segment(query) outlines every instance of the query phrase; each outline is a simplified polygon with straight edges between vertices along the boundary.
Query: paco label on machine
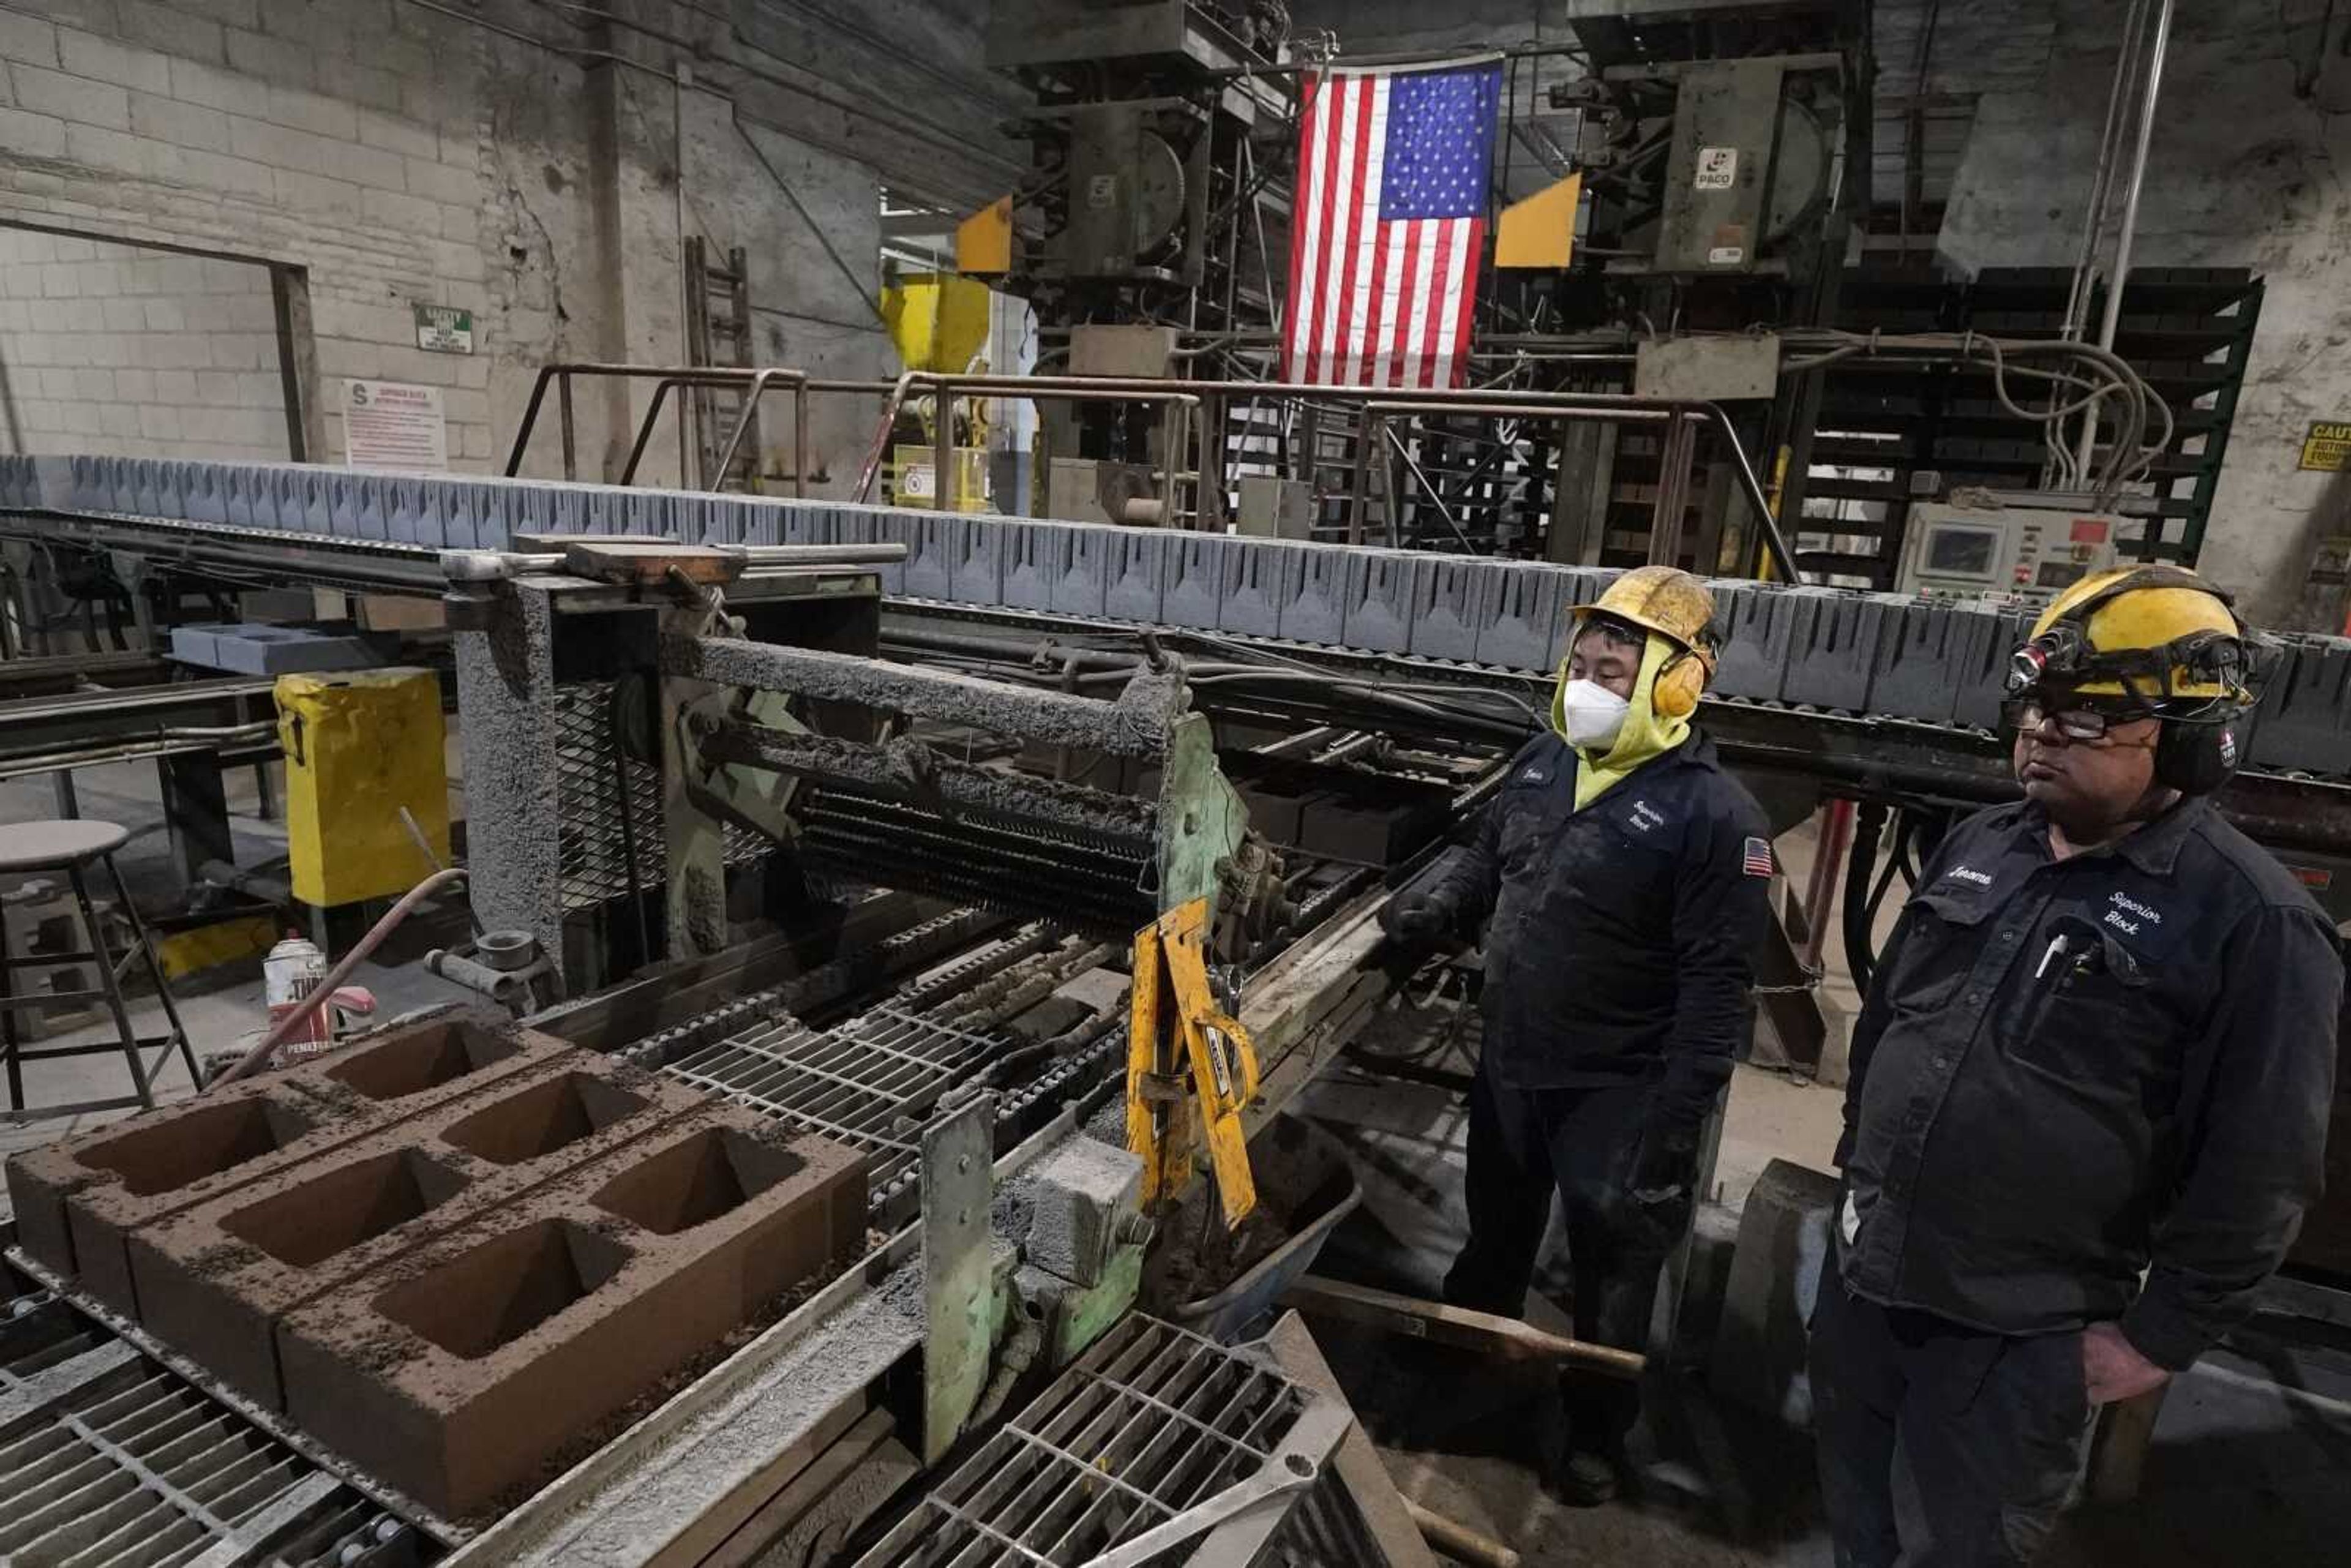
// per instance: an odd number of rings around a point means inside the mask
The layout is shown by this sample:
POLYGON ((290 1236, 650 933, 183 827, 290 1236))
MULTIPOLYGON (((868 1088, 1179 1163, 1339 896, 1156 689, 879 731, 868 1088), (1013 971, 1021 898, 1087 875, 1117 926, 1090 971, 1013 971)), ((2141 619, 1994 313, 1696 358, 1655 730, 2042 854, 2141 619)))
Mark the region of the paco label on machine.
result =
POLYGON ((1693 187, 1700 191, 1720 191, 1731 189, 1735 183, 1739 162, 1739 150, 1732 146, 1700 147, 1696 162, 1693 187))

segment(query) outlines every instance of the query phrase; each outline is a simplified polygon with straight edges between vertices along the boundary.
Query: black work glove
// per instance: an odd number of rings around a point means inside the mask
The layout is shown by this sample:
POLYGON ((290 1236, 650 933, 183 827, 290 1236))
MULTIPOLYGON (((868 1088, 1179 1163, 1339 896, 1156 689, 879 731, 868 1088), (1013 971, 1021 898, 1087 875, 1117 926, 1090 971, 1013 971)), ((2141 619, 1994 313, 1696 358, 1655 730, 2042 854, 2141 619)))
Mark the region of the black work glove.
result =
POLYGON ((1665 1254, 1678 1242, 1693 1207, 1698 1153, 1695 1131, 1652 1126, 1644 1134, 1634 1161, 1622 1203, 1629 1239, 1642 1250, 1665 1254))
POLYGON ((1416 947, 1432 946, 1444 937, 1457 924, 1458 913, 1454 901, 1440 889, 1409 885, 1390 898, 1381 910, 1378 918, 1384 931, 1399 944, 1416 947))

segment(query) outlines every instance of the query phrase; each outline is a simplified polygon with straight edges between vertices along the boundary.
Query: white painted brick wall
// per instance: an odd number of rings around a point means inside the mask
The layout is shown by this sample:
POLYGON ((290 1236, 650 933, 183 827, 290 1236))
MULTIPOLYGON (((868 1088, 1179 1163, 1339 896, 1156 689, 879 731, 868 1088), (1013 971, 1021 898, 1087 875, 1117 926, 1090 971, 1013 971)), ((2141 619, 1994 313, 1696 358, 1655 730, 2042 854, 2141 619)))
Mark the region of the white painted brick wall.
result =
POLYGON ((99 451, 131 455, 285 459, 288 449, 273 302, 267 268, 14 228, 0 228, 0 366, 6 367, 6 424, 19 432, 26 451, 99 451))
MULTIPOLYGON (((459 392, 450 410, 450 452, 486 458, 491 447, 490 357, 508 350, 490 298, 481 222, 480 128, 489 110, 479 85, 489 35, 392 0, 0 0, 0 225, 14 221, 300 267, 308 287, 326 449, 311 456, 339 461, 341 380, 355 374, 414 380, 459 392), (413 305, 453 304, 475 310, 483 361, 416 350, 413 305)), ((114 245, 59 255, 77 241, 0 227, 0 345, 27 446, 283 457, 287 452, 273 311, 265 268, 114 245), (48 371, 90 371, 87 384, 49 391, 48 371)))

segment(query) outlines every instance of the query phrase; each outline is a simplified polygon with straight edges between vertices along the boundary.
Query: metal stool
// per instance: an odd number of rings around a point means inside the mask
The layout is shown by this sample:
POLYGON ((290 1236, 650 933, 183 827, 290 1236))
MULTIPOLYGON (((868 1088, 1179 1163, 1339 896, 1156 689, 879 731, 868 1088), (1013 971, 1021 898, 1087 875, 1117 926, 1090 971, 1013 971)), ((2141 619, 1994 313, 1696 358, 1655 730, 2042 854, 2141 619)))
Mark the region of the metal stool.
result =
POLYGON ((131 835, 121 826, 86 819, 19 822, 0 826, 0 875, 63 872, 72 889, 91 946, 88 951, 15 956, 8 950, 5 918, 0 920, 0 1058, 5 1058, 9 1103, 0 1120, 21 1122, 128 1107, 152 1108, 152 1072, 141 1052, 157 1047, 152 1066, 161 1068, 176 1044, 193 1082, 198 1072, 190 1042, 132 900, 111 855, 131 835), (38 1107, 26 1105, 22 1065, 27 1061, 106 1053, 118 1049, 124 1054, 135 1092, 127 1096, 38 1107), (118 1040, 34 1048, 23 1044, 17 1022, 18 1010, 61 1001, 90 1001, 104 998, 116 1023, 118 1040), (132 948, 117 959, 109 953, 103 928, 88 891, 84 873, 92 862, 103 862, 134 936, 132 948), (135 960, 143 960, 170 1027, 166 1034, 142 1038, 134 1033, 121 989, 121 977, 135 960), (103 982, 99 989, 19 996, 13 981, 16 970, 89 962, 103 982))

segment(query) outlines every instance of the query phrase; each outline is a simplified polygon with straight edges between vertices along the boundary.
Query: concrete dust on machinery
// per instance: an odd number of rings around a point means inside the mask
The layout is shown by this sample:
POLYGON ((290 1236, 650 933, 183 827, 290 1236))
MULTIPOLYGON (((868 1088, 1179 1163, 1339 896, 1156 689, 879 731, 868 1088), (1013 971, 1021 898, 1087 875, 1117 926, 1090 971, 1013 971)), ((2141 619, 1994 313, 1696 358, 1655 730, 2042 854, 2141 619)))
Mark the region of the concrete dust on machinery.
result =
POLYGON ((298 1427, 426 1519, 445 1524, 486 1512, 601 1437, 603 1424, 862 1249, 866 1210, 865 1161, 857 1152, 488 1014, 458 1013, 396 1028, 330 1055, 12 1157, 6 1171, 23 1254, 67 1288, 131 1319, 227 1389, 298 1427))
MULTIPOLYGON (((1177 629, 1532 674, 1556 668, 1567 607, 1595 599, 1614 570, 1210 534, 539 480, 355 472, 316 466, 90 456, 0 457, 0 510, 98 513, 162 523, 421 550, 504 549, 525 534, 643 535, 717 546, 903 544, 906 559, 878 567, 885 595, 1074 620, 1177 629)), ((1802 585, 1712 580, 1725 646, 1712 695, 1981 730, 1996 727, 2009 655, 2030 629, 2025 609, 1802 585)), ((2259 769, 2351 776, 2351 641, 2321 635, 2273 638, 2277 656, 2250 740, 2250 762, 2259 769)))

